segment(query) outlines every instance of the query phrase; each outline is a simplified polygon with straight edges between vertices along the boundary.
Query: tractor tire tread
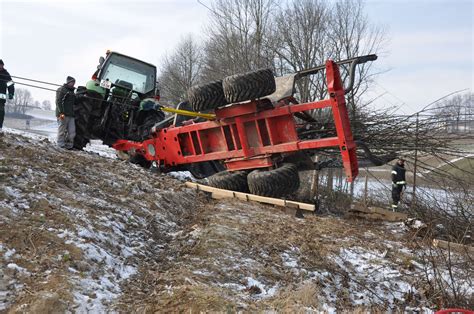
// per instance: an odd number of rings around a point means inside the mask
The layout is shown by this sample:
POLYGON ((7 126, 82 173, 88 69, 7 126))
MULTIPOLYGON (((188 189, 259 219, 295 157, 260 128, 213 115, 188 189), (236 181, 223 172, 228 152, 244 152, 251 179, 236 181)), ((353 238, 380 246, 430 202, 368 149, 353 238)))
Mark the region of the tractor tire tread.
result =
POLYGON ((273 93, 276 89, 275 80, 271 69, 261 69, 256 71, 233 75, 225 78, 222 83, 225 97, 229 103, 236 103, 263 97, 273 93))
POLYGON ((216 109, 217 107, 226 105, 227 103, 225 98, 221 80, 217 80, 206 84, 197 85, 190 88, 187 92, 188 98, 193 110, 198 112, 216 109))
POLYGON ((208 185, 212 187, 240 192, 249 193, 249 188, 247 182, 247 177, 248 171, 235 171, 231 172, 227 171, 223 171, 208 177, 208 185))
POLYGON ((271 197, 282 197, 294 193, 299 187, 300 182, 296 165, 288 163, 284 163, 281 167, 269 171, 255 170, 250 173, 247 178, 249 189, 252 194, 271 197))

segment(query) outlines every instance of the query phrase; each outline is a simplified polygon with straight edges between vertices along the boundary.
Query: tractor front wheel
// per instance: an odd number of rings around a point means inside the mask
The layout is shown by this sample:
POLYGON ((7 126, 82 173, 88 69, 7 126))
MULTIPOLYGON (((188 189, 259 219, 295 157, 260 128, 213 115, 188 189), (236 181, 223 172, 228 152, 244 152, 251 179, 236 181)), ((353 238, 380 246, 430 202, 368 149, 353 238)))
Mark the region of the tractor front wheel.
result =
POLYGON ((298 190, 300 183, 297 166, 295 164, 285 163, 281 167, 271 170, 255 170, 250 173, 247 178, 249 187, 250 193, 262 196, 275 197, 281 197, 292 194, 298 190))

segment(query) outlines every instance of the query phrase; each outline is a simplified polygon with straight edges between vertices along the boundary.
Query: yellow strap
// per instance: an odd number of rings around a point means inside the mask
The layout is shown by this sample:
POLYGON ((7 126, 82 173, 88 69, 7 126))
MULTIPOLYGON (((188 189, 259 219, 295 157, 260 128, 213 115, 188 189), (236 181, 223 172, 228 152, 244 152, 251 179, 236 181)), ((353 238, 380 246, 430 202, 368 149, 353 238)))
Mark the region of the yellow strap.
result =
POLYGON ((178 109, 167 107, 162 107, 161 110, 166 112, 175 113, 181 115, 195 117, 201 117, 209 120, 213 120, 216 118, 215 114, 209 114, 196 112, 185 110, 178 109))

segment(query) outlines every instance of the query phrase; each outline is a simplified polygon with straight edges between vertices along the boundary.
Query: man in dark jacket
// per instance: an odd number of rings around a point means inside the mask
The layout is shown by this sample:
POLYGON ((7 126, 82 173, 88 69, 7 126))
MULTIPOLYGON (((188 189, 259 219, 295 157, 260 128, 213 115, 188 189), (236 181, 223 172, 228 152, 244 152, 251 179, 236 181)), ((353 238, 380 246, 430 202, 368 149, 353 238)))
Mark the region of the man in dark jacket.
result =
POLYGON ((0 58, 0 132, 2 131, 5 112, 5 105, 7 98, 11 100, 14 96, 14 90, 15 92, 14 84, 10 75, 8 71, 4 67, 4 62, 0 58), (8 89, 8 94, 6 93, 8 89))
POLYGON ((74 90, 75 80, 72 76, 68 76, 65 84, 58 89, 56 93, 56 114, 58 122, 58 128, 57 143, 59 147, 69 149, 73 148, 75 134, 76 134, 74 114, 74 109, 75 97, 74 90))
POLYGON ((401 198, 401 194, 406 187, 406 181, 405 174, 406 170, 404 166, 404 158, 400 157, 397 162, 392 168, 391 176, 392 180, 392 199, 393 201, 392 206, 392 210, 394 211, 398 210, 398 206, 401 198))

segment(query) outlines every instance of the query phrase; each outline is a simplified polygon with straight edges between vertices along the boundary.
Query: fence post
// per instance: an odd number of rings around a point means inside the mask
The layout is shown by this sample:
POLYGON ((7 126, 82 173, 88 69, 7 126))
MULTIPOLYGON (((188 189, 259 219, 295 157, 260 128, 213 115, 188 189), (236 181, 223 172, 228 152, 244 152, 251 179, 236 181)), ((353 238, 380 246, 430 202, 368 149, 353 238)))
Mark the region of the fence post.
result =
POLYGON ((365 168, 365 178, 364 195, 364 205, 367 206, 368 204, 367 205, 368 193, 368 168, 365 168))
POLYGON ((330 192, 334 191, 333 190, 333 177, 334 173, 333 168, 328 168, 327 175, 327 186, 330 192))
MULTIPOLYGON (((310 192, 310 197, 311 201, 315 201, 315 197, 317 198, 318 193, 319 179, 319 170, 316 170, 316 169, 312 171, 311 185, 310 192)), ((319 157, 317 156, 315 156, 314 163, 317 163, 319 159, 319 157)))
POLYGON ((416 128, 415 147, 414 165, 413 172, 413 194, 412 196, 411 207, 413 206, 416 198, 416 189, 417 169, 417 158, 418 148, 419 128, 419 113, 417 113, 416 116, 416 128))

